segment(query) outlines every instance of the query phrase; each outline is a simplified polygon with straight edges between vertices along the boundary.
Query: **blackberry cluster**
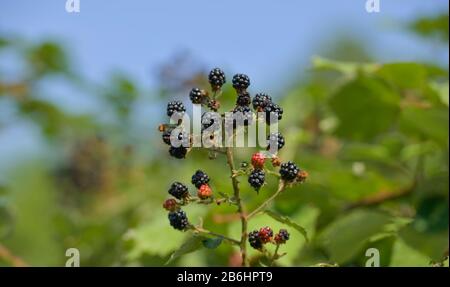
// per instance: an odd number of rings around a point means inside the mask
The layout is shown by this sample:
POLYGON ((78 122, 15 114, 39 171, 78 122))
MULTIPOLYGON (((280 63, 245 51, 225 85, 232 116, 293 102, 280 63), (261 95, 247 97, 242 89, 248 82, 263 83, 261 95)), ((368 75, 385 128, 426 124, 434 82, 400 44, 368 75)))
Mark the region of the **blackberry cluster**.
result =
POLYGON ((296 179, 298 174, 300 171, 300 170, 296 164, 291 161, 287 161, 289 162, 283 163, 281 164, 280 169, 280 174, 282 179, 286 181, 292 181, 296 179))
POLYGON ((172 101, 168 103, 167 108, 167 116, 171 117, 174 113, 184 113, 186 110, 182 102, 178 101, 172 101))
POLYGON ((196 186, 196 188, 200 188, 202 185, 207 184, 210 180, 209 176, 204 172, 200 170, 197 170, 195 174, 192 176, 192 180, 191 181, 194 186, 196 186))
POLYGON ((174 197, 178 199, 182 199, 188 197, 189 194, 187 186, 179 182, 174 182, 169 189, 168 193, 174 197))
POLYGON ((187 148, 183 146, 176 147, 172 146, 169 149, 169 154, 173 157, 177 158, 178 159, 184 159, 186 156, 187 152, 187 148))
POLYGON ((273 117, 273 120, 278 121, 282 119, 283 111, 283 109, 278 105, 272 102, 270 102, 264 107, 264 111, 266 114, 266 123, 270 125, 273 117))
POLYGON ((283 244, 287 242, 285 241, 288 241, 290 237, 290 235, 286 229, 280 229, 278 233, 275 235, 274 239, 277 245, 278 244, 283 244))
POLYGON ((246 107, 250 105, 252 100, 250 94, 246 91, 244 91, 240 93, 237 98, 237 105, 240 106, 246 106, 246 107))
POLYGON ((211 86, 213 90, 217 90, 221 88, 226 82, 226 79, 225 74, 222 70, 218 68, 213 68, 215 69, 211 70, 208 76, 208 79, 211 86))
POLYGON ((259 169, 254 169, 249 176, 248 179, 249 184, 257 191, 259 191, 259 190, 264 183, 265 181, 265 174, 263 170, 259 169))
POLYGON ((181 230, 185 230, 188 226, 189 224, 188 219, 185 212, 181 210, 177 210, 179 211, 174 211, 169 213, 168 216, 170 224, 174 229, 181 230))
POLYGON ((204 92, 198 88, 193 88, 190 92, 189 97, 193 104, 201 104, 203 100, 203 98, 204 92))
POLYGON ((250 246, 254 248, 259 250, 263 247, 263 243, 260 238, 259 236, 259 232, 258 230, 254 230, 248 234, 248 239, 250 246))
POLYGON ((281 149, 283 148, 285 144, 285 140, 281 133, 277 132, 278 133, 270 133, 268 137, 267 136, 267 141, 268 147, 267 145, 267 150, 275 148, 275 145, 279 151, 281 149))
POLYGON ((272 102, 272 98, 267 94, 263 93, 259 93, 257 94, 256 94, 252 101, 253 107, 255 110, 259 111, 263 111, 267 104, 271 103, 272 102))
POLYGON ((247 126, 251 124, 253 119, 253 113, 249 107, 245 106, 236 106, 233 111, 233 127, 235 127, 239 125, 237 124, 242 124, 245 126, 247 126))
POLYGON ((250 80, 248 76, 244 74, 238 74, 234 75, 232 80, 232 84, 235 89, 239 91, 242 91, 248 88, 250 84, 250 80))

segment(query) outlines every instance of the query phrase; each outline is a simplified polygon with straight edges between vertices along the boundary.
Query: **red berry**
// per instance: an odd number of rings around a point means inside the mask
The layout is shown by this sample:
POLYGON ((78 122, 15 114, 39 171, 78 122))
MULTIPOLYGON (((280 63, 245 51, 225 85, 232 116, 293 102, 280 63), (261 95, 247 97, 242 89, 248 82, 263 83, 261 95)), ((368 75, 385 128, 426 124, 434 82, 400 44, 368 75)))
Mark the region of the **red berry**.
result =
POLYGON ((265 160, 265 155, 262 153, 259 152, 252 155, 251 162, 254 168, 261 169, 263 168, 265 160))
POLYGON ((163 208, 169 211, 175 211, 178 207, 177 203, 175 199, 167 199, 163 204, 163 208))
POLYGON ((201 199, 206 199, 211 197, 212 195, 212 191, 209 185, 208 184, 204 184, 202 185, 201 185, 198 191, 198 197, 201 199))
POLYGON ((290 235, 286 229, 281 229, 278 231, 280 232, 275 235, 274 239, 277 245, 278 244, 283 244, 288 240, 289 240, 290 235))
POLYGON ((266 227, 261 228, 259 231, 259 237, 263 243, 267 243, 270 242, 273 236, 273 232, 271 228, 266 226, 266 227))

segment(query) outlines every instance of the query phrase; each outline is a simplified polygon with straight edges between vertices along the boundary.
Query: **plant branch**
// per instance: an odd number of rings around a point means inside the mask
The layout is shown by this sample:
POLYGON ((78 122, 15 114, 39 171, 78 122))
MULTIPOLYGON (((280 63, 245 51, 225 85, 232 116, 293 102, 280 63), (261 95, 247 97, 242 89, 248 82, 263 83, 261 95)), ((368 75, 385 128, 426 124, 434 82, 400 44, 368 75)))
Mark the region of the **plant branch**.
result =
POLYGON ((0 243, 0 258, 5 260, 5 261, 9 263, 14 267, 25 267, 29 265, 27 264, 20 258, 11 253, 11 251, 6 247, 0 243))
POLYGON ((234 239, 217 233, 210 231, 200 227, 192 226, 192 229, 196 232, 201 234, 213 236, 222 238, 227 241, 231 243, 239 246, 240 245, 240 241, 234 239))
POLYGON ((254 216, 260 212, 265 208, 266 208, 268 204, 269 204, 282 192, 283 192, 286 186, 285 182, 282 179, 281 181, 280 179, 279 184, 277 191, 269 198, 265 201, 258 207, 254 210, 247 216, 247 220, 254 216))
POLYGON ((246 249, 247 231, 247 219, 244 207, 242 203, 240 195, 239 182, 237 178, 233 175, 236 173, 234 162, 233 153, 231 146, 226 148, 227 162, 230 169, 230 175, 232 183, 233 188, 234 196, 238 209, 238 213, 240 214, 241 222, 241 229, 240 250, 242 258, 242 265, 247 267, 247 253, 246 249))

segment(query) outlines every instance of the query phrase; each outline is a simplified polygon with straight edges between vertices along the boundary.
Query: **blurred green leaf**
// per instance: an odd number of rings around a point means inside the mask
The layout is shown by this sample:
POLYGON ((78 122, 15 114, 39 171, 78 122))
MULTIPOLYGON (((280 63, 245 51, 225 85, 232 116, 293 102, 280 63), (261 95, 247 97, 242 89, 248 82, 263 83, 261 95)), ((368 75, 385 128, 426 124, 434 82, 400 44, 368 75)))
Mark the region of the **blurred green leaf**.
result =
POLYGON ((214 249, 220 246, 223 240, 223 238, 221 237, 217 237, 215 238, 208 238, 203 240, 202 242, 204 247, 210 249, 214 249))
POLYGON ((181 247, 174 252, 170 257, 166 264, 168 264, 179 257, 189 253, 191 253, 199 249, 203 246, 203 242, 206 240, 204 236, 194 235, 190 237, 181 245, 181 247))
POLYGON ((303 227, 298 224, 294 222, 289 218, 287 216, 283 216, 269 210, 265 210, 264 213, 265 213, 274 219, 295 229, 302 234, 305 239, 308 243, 309 239, 308 238, 307 231, 303 227))
POLYGON ((413 31, 422 36, 436 38, 444 42, 448 43, 449 37, 449 17, 448 12, 446 14, 438 15, 434 17, 424 17, 417 20, 410 24, 410 27, 413 31))
POLYGON ((315 69, 327 69, 334 70, 340 72, 345 75, 353 77, 357 75, 357 74, 361 72, 370 73, 374 72, 378 67, 378 64, 350 62, 336 61, 319 57, 314 57, 312 60, 312 64, 315 69))
POLYGON ((30 48, 27 55, 27 58, 31 67, 32 67, 33 71, 36 76, 41 76, 47 73, 53 73, 68 72, 69 63, 67 57, 64 50, 57 44, 53 42, 45 42, 30 48))

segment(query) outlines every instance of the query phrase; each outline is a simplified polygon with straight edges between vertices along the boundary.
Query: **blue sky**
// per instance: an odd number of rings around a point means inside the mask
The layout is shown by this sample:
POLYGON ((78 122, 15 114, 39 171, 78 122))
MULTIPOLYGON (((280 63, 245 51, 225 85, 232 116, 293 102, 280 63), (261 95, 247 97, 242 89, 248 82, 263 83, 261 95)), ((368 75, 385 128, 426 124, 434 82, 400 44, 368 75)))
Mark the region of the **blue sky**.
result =
MULTIPOLYGON (((277 91, 287 72, 301 65, 307 65, 311 57, 319 52, 326 40, 344 34, 350 34, 364 41, 370 52, 382 61, 399 60, 420 60, 448 63, 448 53, 424 43, 412 34, 405 33, 401 25, 421 15, 431 15, 448 10, 448 0, 381 0, 381 13, 366 13, 364 0, 322 0, 310 1, 288 0, 279 1, 259 0, 238 1, 184 0, 149 1, 145 0, 81 0, 81 13, 70 14, 65 11, 65 0, 1 0, 0 5, 0 35, 17 35, 30 40, 55 39, 62 42, 69 50, 77 69, 89 79, 100 82, 108 76, 113 69, 123 71, 137 79, 142 86, 152 88, 155 84, 154 70, 158 65, 167 61, 178 51, 186 50, 209 67, 220 66, 230 73, 241 72, 251 75, 252 85, 269 92, 277 91)), ((34 151, 36 134, 27 127, 9 127, 5 130, 0 130, 0 157, 11 157, 26 150, 34 151)), ((60 100, 71 105, 69 98, 60 100)))

